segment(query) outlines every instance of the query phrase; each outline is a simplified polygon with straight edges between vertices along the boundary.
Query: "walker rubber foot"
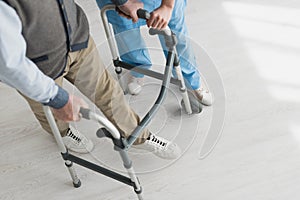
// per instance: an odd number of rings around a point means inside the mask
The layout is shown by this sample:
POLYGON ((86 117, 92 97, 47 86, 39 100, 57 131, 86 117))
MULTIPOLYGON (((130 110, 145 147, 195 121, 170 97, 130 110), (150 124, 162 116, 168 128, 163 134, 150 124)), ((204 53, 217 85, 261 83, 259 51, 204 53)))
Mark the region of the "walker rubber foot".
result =
POLYGON ((79 179, 78 183, 74 183, 73 181, 73 185, 75 188, 79 188, 81 185, 81 181, 79 179))

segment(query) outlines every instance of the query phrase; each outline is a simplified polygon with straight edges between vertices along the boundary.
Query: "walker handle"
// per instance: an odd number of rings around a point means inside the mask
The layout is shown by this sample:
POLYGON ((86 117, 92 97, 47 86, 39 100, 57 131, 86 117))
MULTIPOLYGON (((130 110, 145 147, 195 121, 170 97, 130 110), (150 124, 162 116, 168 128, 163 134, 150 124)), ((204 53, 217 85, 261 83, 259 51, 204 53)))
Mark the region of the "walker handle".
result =
POLYGON ((113 138, 118 139, 122 138, 121 137, 119 132, 115 126, 107 119, 106 118, 99 115, 94 112, 93 112, 89 109, 81 107, 79 111, 83 118, 84 118, 88 120, 92 120, 97 122, 105 127, 109 131, 113 138))
POLYGON ((147 20, 150 19, 150 15, 152 15, 146 10, 142 9, 138 9, 137 11, 137 15, 139 18, 147 20))
MULTIPOLYGON (((168 27, 160 30, 152 28, 149 29, 149 33, 150 35, 154 35, 158 34, 159 35, 163 35, 171 37, 172 36, 172 32, 168 27)), ((137 14, 139 18, 147 20, 150 19, 151 15, 147 10, 142 9, 138 9, 137 12, 137 14)))

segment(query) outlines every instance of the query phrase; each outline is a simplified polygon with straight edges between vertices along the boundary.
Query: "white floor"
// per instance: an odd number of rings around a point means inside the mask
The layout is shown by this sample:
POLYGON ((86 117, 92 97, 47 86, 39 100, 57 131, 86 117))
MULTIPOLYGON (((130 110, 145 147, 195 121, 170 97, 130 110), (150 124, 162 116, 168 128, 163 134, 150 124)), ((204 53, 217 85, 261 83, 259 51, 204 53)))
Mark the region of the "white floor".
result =
MULTIPOLYGON (((172 162, 164 161, 148 154, 142 155, 137 152, 130 152, 144 189, 145 199, 180 200, 186 198, 197 200, 201 199, 210 200, 226 199, 231 200, 244 200, 248 199, 265 200, 299 199, 300 193, 300 111, 300 82, 299 75, 300 57, 300 2, 295 0, 242 0, 238 1, 216 0, 212 1, 198 0, 188 2, 186 18, 192 39, 199 49, 204 48, 215 64, 222 78, 226 99, 226 113, 222 135, 213 151, 206 157, 202 157, 203 146, 218 104, 211 108, 205 108, 200 115, 188 116, 180 110, 177 90, 172 87, 166 102, 150 126, 154 132, 158 132, 169 139, 174 139, 185 151, 179 160, 172 162)), ((77 170, 83 184, 81 188, 74 189, 53 138, 42 130, 23 99, 12 89, 0 83, 0 199, 90 199, 113 200, 136 199, 131 188, 78 166, 77 170)), ((112 150, 109 141, 96 139, 94 131, 96 127, 92 122, 84 121, 74 124, 93 139, 96 147, 92 154, 84 156, 94 162, 103 164, 117 170, 121 170, 119 159, 112 150)), ((96 4, 91 0, 80 0, 79 2, 87 12, 91 26, 91 32, 100 48, 104 46, 105 38, 96 4)), ((139 114, 143 115, 156 96, 152 95, 159 87, 148 79, 148 83, 139 97, 127 97, 139 114)), ((205 68, 203 73, 208 85, 212 86, 218 77, 209 75, 205 76, 205 68)), ((206 66, 209 61, 207 56, 198 55, 202 60, 201 65, 206 66)), ((223 91, 214 91, 216 98, 223 91)), ((107 51, 101 55, 106 58, 107 51)), ((209 141, 210 146, 214 143, 209 141)))

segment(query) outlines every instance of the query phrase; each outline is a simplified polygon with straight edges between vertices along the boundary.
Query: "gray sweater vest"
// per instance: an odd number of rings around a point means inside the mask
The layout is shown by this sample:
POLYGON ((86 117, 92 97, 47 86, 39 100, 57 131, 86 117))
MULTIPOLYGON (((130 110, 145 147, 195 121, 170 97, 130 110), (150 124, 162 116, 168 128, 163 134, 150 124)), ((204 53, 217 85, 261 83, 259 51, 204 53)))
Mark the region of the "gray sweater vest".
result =
POLYGON ((88 46, 89 28, 87 19, 81 8, 72 0, 5 0, 6 3, 15 9, 21 20, 22 24, 22 33, 27 44, 26 56, 36 64, 43 73, 54 79, 63 74, 66 65, 68 52, 77 51, 88 46))

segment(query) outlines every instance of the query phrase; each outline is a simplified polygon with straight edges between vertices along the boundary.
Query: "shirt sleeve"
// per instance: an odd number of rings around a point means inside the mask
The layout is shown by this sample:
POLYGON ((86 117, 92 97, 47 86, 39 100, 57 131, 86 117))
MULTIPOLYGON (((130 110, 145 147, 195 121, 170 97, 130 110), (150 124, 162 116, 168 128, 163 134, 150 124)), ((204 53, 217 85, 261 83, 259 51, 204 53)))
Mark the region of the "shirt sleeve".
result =
POLYGON ((0 17, 1 21, 0 26, 0 81, 5 83, 18 90, 26 96, 36 101, 55 108, 62 108, 67 102, 69 97, 66 91, 55 84, 54 80, 53 80, 41 72, 38 68, 31 60, 26 57, 26 43, 21 33, 22 31, 22 24, 15 10, 2 1, 0 0, 0 17))

